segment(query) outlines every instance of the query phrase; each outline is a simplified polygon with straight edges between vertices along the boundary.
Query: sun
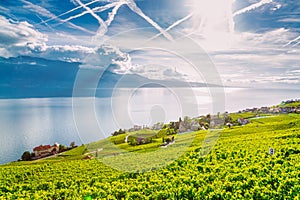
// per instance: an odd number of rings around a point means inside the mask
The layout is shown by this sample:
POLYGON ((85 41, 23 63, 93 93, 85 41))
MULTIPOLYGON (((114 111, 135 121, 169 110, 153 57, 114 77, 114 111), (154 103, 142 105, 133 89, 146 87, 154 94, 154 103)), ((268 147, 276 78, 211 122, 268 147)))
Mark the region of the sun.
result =
POLYGON ((191 13, 193 13, 192 22, 192 26, 191 33, 195 35, 201 36, 204 40, 207 46, 211 48, 215 48, 218 46, 222 48, 228 45, 227 42, 230 37, 234 32, 234 24, 232 12, 232 7, 234 0, 193 0, 189 2, 191 13))

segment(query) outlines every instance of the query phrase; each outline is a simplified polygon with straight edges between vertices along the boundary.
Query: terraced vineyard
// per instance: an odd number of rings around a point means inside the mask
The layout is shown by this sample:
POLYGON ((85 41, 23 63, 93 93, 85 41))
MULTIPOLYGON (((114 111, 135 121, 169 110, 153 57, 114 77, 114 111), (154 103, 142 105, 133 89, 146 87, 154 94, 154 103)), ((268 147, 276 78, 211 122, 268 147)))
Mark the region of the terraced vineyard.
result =
POLYGON ((206 134, 205 130, 176 136, 174 144, 163 149, 149 144, 148 148, 126 150, 126 147, 119 148, 118 146, 112 147, 108 140, 92 143, 86 147, 95 156, 95 149, 102 149, 97 154, 98 158, 86 160, 82 159, 86 155, 77 155, 85 152, 81 149, 57 158, 34 162, 20 162, 0 166, 0 199, 132 199, 300 199, 300 114, 274 116, 251 120, 251 123, 245 126, 236 126, 231 129, 227 128, 222 131, 218 140, 212 151, 206 157, 201 157, 202 143, 206 134), (108 160, 113 161, 114 167, 122 170, 122 165, 145 166, 135 170, 131 168, 127 171, 119 171, 107 165, 108 160), (151 168, 147 168, 147 163, 164 163, 151 168), (275 152, 273 156, 269 154, 269 148, 273 148, 275 152), (189 147, 181 151, 188 143, 189 147), (152 153, 150 157, 148 153, 152 153))

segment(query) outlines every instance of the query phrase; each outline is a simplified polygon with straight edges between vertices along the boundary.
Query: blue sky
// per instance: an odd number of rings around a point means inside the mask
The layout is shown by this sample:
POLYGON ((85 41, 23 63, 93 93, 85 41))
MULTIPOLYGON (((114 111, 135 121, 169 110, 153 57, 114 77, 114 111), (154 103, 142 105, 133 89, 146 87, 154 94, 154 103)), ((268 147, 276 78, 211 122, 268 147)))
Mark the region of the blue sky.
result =
POLYGON ((205 51, 213 63, 225 86, 278 87, 299 88, 300 82, 300 2, 295 0, 152 0, 66 0, 62 1, 50 0, 1 0, 0 5, 0 56, 5 58, 23 56, 28 56, 70 62, 82 62, 82 67, 91 68, 103 67, 109 63, 114 63, 111 67, 113 72, 121 74, 131 73, 154 79, 184 79, 188 81, 203 81, 195 76, 195 71, 186 63, 182 62, 178 56, 171 55, 161 49, 153 51, 146 50, 134 51, 128 51, 130 44, 151 39, 158 44, 163 40, 173 42, 182 37, 189 37, 205 51), (114 44, 110 46, 102 44, 110 42, 114 44))

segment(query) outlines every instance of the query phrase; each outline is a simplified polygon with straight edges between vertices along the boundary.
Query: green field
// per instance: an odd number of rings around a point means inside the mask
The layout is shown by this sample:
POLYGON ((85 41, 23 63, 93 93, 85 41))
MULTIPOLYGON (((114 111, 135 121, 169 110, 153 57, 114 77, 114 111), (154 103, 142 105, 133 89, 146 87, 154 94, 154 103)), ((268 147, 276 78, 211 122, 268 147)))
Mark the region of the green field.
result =
POLYGON ((295 102, 291 103, 287 103, 283 105, 278 106, 284 108, 289 107, 299 107, 300 106, 300 102, 295 102))
POLYGON ((155 142, 144 145, 132 146, 121 144, 114 145, 111 138, 79 147, 54 158, 30 162, 18 162, 0 166, 0 199, 148 199, 280 199, 300 199, 300 115, 295 114, 291 115, 282 115, 255 119, 251 119, 251 123, 245 126, 235 126, 231 129, 227 128, 220 131, 201 131, 175 136, 175 143, 161 149, 159 144, 161 139, 155 142), (220 135, 211 152, 204 157, 200 156, 206 134, 220 135), (276 150, 274 155, 269 155, 269 148, 276 150), (93 159, 83 160, 89 152, 93 159))

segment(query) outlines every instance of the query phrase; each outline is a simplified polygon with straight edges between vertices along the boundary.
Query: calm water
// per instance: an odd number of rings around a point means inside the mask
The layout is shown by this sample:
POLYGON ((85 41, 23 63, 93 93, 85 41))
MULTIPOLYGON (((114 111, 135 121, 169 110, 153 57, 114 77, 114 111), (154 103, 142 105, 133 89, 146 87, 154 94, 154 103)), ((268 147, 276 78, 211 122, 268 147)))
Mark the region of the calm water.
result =
POLYGON ((31 99, 4 99, 0 100, 0 163, 4 163, 19 159, 23 152, 41 144, 52 144, 56 142, 61 144, 68 145, 73 141, 79 144, 95 141, 108 136, 115 130, 121 128, 131 128, 134 124, 143 125, 150 125, 156 122, 168 122, 172 120, 176 120, 181 116, 195 116, 215 112, 223 107, 227 111, 236 111, 248 107, 257 107, 278 104, 282 100, 292 99, 300 97, 300 90, 273 90, 241 89, 237 88, 225 89, 225 98, 223 102, 222 95, 212 95, 213 92, 203 88, 186 89, 182 88, 178 89, 154 88, 142 88, 133 90, 125 89, 115 91, 112 98, 53 98, 31 99))

